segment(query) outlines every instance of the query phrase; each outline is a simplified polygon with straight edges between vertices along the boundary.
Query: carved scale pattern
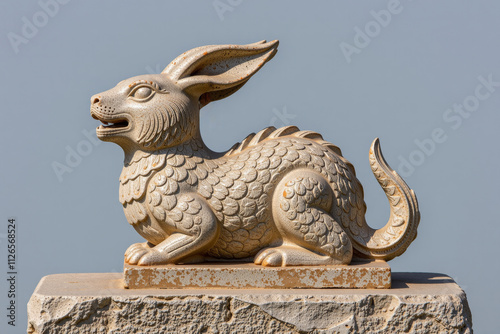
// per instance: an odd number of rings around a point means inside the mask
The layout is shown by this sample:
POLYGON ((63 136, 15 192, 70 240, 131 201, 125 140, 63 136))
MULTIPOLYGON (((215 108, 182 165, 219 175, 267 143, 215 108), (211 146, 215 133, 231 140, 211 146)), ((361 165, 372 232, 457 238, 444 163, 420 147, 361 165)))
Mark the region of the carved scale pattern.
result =
POLYGON ((289 224, 302 235, 304 239, 308 244, 317 245, 327 254, 343 263, 348 263, 352 255, 352 249, 350 240, 346 233, 334 218, 329 215, 325 215, 323 210, 328 210, 332 205, 331 189, 325 189, 325 185, 314 178, 308 177, 298 177, 298 178, 288 181, 280 198, 279 208, 285 213, 289 224))
POLYGON ((148 217, 153 218, 162 226, 190 228, 195 223, 182 220, 198 209, 185 205, 186 199, 180 200, 181 196, 191 193, 205 199, 222 225, 221 232, 216 244, 209 250, 208 255, 221 258, 244 258, 252 256, 272 242, 274 224, 272 220, 271 207, 272 193, 278 182, 291 170, 304 168, 318 172, 329 182, 334 196, 330 214, 342 227, 354 244, 378 247, 390 244, 396 231, 404 222, 404 201, 398 201, 398 189, 394 188, 394 196, 389 198, 395 206, 393 212, 394 218, 392 227, 372 240, 373 230, 365 223, 366 206, 363 199, 363 190, 352 166, 342 155, 338 147, 323 140, 320 134, 309 131, 301 131, 293 126, 277 129, 271 127, 250 135, 221 157, 212 161, 203 149, 203 143, 195 141, 151 154, 124 167, 120 180, 120 198, 128 220, 133 225, 146 221, 148 217))

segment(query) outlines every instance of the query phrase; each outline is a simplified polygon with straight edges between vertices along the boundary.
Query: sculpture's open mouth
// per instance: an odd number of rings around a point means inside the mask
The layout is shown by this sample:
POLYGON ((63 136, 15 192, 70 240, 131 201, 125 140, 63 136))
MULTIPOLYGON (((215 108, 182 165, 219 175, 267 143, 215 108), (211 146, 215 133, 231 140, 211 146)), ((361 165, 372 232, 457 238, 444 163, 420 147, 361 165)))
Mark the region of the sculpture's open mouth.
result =
POLYGON ((129 130, 129 120, 122 116, 116 116, 112 117, 100 115, 99 113, 94 110, 91 110, 91 115, 94 119, 99 120, 102 124, 96 128, 96 132, 98 136, 105 136, 117 134, 124 131, 129 130))
POLYGON ((128 121, 126 120, 117 120, 113 122, 109 122, 101 120, 102 123, 104 123, 97 128, 101 130, 106 129, 114 129, 128 127, 128 121))

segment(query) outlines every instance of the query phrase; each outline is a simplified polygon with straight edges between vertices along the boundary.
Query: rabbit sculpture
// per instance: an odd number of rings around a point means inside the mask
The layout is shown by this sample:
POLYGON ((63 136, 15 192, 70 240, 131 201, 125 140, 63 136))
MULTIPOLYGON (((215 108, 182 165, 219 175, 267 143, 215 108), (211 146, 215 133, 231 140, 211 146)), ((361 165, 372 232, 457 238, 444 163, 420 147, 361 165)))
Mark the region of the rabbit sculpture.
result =
POLYGON ((243 86, 277 51, 278 41, 262 42, 246 45, 212 45, 195 48, 180 55, 167 66, 161 74, 142 75, 121 81, 116 87, 91 97, 91 116, 103 123, 96 130, 98 138, 121 146, 125 154, 124 166, 120 177, 119 196, 127 220, 147 242, 130 245, 125 254, 125 263, 143 266, 176 263, 194 263, 210 260, 251 259, 258 265, 275 266, 350 264, 352 257, 389 260, 403 253, 416 236, 419 217, 417 197, 396 172, 389 167, 382 155, 378 139, 370 147, 369 158, 373 173, 389 199, 391 214, 388 222, 383 228, 375 230, 367 226, 362 186, 356 177, 354 168, 343 156, 338 147, 324 140, 320 134, 310 131, 300 131, 295 125, 279 128, 270 127, 249 136, 226 152, 216 153, 207 148, 200 135, 199 112, 203 106, 231 95, 243 86))

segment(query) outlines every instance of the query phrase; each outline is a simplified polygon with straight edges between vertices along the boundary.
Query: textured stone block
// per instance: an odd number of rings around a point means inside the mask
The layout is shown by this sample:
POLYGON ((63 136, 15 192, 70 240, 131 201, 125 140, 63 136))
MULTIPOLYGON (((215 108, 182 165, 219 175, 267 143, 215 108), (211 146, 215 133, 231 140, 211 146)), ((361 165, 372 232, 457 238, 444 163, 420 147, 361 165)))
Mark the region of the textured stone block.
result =
POLYGON ((249 288, 373 288, 391 288, 391 268, 385 261, 368 261, 366 262, 354 262, 350 265, 326 266, 264 267, 250 263, 231 263, 179 265, 143 266, 124 265, 124 285, 131 289, 158 288, 249 288))
POLYGON ((391 289, 192 289, 188 290, 158 289, 143 289, 139 290, 123 289, 122 274, 63 274, 44 277, 37 287, 28 304, 28 333, 155 333, 365 333, 472 333, 472 321, 465 294, 452 279, 440 274, 412 273, 393 273, 391 289))

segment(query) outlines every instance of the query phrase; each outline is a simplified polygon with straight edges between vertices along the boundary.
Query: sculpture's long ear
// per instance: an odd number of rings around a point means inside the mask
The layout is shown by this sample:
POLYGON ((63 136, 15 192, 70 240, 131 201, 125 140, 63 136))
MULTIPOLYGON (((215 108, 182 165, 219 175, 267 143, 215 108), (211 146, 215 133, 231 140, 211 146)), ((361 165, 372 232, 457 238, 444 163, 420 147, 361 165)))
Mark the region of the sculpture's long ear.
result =
POLYGON ((268 42, 264 40, 253 44, 243 45, 213 45, 200 47, 190 50, 179 56, 162 71, 180 86, 183 90, 192 95, 199 98, 202 106, 210 102, 224 98, 234 93, 246 83, 252 75, 256 73, 260 68, 276 54, 278 45, 278 40, 268 42))

